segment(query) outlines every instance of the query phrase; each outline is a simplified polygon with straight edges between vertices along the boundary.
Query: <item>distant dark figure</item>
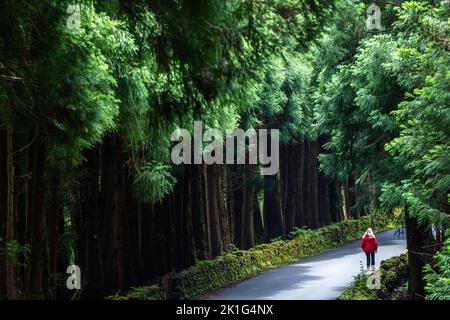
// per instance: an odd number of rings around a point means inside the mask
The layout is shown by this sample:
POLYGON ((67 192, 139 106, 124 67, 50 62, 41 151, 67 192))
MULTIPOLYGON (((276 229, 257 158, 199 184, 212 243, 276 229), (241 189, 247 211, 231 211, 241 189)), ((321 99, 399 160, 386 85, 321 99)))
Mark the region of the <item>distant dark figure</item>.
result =
POLYGON ((378 246, 378 242, 371 228, 368 228, 362 237, 361 246, 366 255, 367 261, 367 271, 375 271, 375 253, 377 252, 378 246))

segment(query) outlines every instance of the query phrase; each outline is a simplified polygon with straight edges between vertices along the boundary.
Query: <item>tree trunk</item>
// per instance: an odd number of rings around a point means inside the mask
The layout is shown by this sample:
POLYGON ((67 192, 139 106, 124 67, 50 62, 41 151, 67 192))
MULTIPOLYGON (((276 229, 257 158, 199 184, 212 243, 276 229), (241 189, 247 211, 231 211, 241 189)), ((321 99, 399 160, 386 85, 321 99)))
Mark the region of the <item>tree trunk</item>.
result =
POLYGON ((193 233, 195 249, 196 254, 195 255, 197 259, 203 260, 207 258, 207 250, 205 228, 205 217, 203 209, 202 186, 202 166, 193 164, 194 165, 190 165, 191 175, 192 216, 193 222, 193 233))
POLYGON ((60 217, 63 218, 62 208, 58 202, 59 198, 58 186, 56 180, 49 183, 52 194, 49 196, 47 214, 48 245, 48 287, 46 291, 49 293, 46 295, 55 299, 57 296, 58 286, 57 282, 58 264, 58 254, 59 238, 61 234, 60 223, 60 217))
POLYGON ((350 211, 348 186, 348 177, 342 185, 341 188, 342 205, 342 209, 343 219, 346 220, 348 219, 350 215, 350 211))
POLYGON ((84 251, 85 253, 85 268, 82 274, 84 277, 82 295, 83 299, 102 299, 104 295, 103 261, 101 256, 100 239, 100 223, 99 200, 99 173, 100 161, 99 148, 97 146, 92 150, 88 151, 86 157, 87 161, 88 179, 86 186, 85 217, 86 215, 86 238, 84 251))
POLYGON ((298 162, 296 167, 297 173, 297 192, 298 196, 296 202, 295 227, 301 227, 306 226, 305 197, 306 199, 305 192, 305 176, 305 166, 306 146, 306 142, 301 142, 297 147, 297 152, 298 162))
POLYGON ((234 169, 231 178, 231 184, 232 190, 231 194, 232 200, 232 209, 233 225, 234 235, 233 240, 236 245, 240 247, 241 246, 242 212, 243 208, 244 186, 244 165, 233 165, 234 169))
POLYGON ((356 178, 354 174, 353 174, 348 178, 349 184, 348 189, 349 209, 350 215, 353 217, 359 217, 359 211, 358 213, 359 208, 357 208, 356 204, 357 200, 357 196, 356 189, 357 191, 356 184, 356 178))
POLYGON ((126 271, 127 260, 128 241, 126 231, 128 227, 128 223, 125 210, 126 196, 127 192, 125 189, 127 172, 125 172, 120 139, 121 138, 114 134, 107 137, 103 145, 102 157, 103 163, 102 180, 102 194, 104 217, 102 235, 102 251, 104 255, 104 274, 105 292, 108 293, 128 289, 129 280, 128 278, 130 274, 126 271))
POLYGON ((285 153, 286 151, 285 160, 285 165, 284 182, 285 186, 284 191, 285 204, 284 209, 284 214, 285 228, 286 232, 290 232, 295 226, 296 222, 296 214, 297 208, 296 201, 298 197, 298 192, 297 188, 298 182, 299 177, 297 176, 298 172, 297 167, 299 159, 297 158, 298 154, 296 151, 297 146, 292 146, 290 145, 285 147, 285 153))
POLYGON ((255 245, 254 225, 254 211, 253 209, 255 188, 253 184, 253 167, 249 164, 244 164, 244 177, 245 177, 243 189, 244 193, 242 206, 243 206, 242 212, 241 235, 241 248, 245 250, 250 248, 255 245))
POLYGON ((329 186, 329 182, 328 178, 321 173, 319 173, 318 200, 318 204, 320 220, 320 224, 323 226, 329 225, 331 222, 331 220, 329 186))
POLYGON ((411 299, 416 300, 423 300, 425 295, 424 290, 423 273, 424 261, 421 255, 423 253, 424 237, 423 227, 419 225, 416 218, 410 216, 408 212, 405 215, 405 220, 407 236, 408 262, 409 279, 408 288, 408 292, 411 299))
POLYGON ((205 185, 204 183, 205 204, 208 221, 207 225, 208 225, 209 253, 211 259, 222 254, 223 250, 222 237, 221 235, 218 202, 215 185, 216 185, 217 179, 216 175, 217 173, 213 165, 205 165, 205 185))
POLYGON ((318 212, 318 179, 317 156, 317 141, 312 141, 314 142, 309 142, 308 169, 308 205, 307 209, 308 213, 308 227, 315 229, 319 227, 318 212))
POLYGON ((183 226, 182 233, 183 231, 182 244, 182 255, 184 258, 182 262, 182 267, 186 268, 194 264, 195 260, 195 247, 193 235, 193 226, 192 207, 193 197, 191 183, 191 174, 189 166, 184 166, 183 170, 185 179, 183 194, 184 200, 184 204, 182 210, 179 212, 183 214, 183 226))
MULTIPOLYGON (((6 163, 7 177, 7 196, 6 235, 6 243, 17 240, 15 237, 15 224, 16 226, 14 207, 14 170, 13 147, 13 130, 10 124, 7 128, 7 145, 6 149, 7 159, 6 163)), ((19 299, 21 295, 18 283, 16 268, 12 262, 6 259, 6 287, 8 299, 19 299)))
POLYGON ((328 186, 329 190, 329 202, 331 218, 331 222, 335 223, 341 221, 340 216, 337 203, 338 203, 337 182, 338 181, 331 181, 328 186))
POLYGON ((184 244, 185 238, 184 230, 185 202, 185 193, 186 179, 184 170, 184 166, 177 166, 177 174, 178 178, 173 193, 170 197, 173 209, 171 213, 173 217, 174 227, 173 241, 174 253, 173 258, 175 271, 180 271, 183 267, 183 261, 185 258, 186 252, 183 251, 184 244))
POLYGON ((37 137, 30 148, 31 155, 29 168, 32 173, 31 185, 28 190, 30 196, 28 207, 29 211, 27 215, 30 220, 31 227, 30 244, 31 247, 28 279, 28 297, 35 299, 40 299, 44 298, 43 287, 44 255, 44 184, 45 148, 41 140, 39 132, 37 137))
POLYGON ((227 170, 220 165, 213 165, 215 171, 216 183, 217 205, 219 216, 219 224, 221 236, 223 251, 228 251, 231 243, 230 231, 227 208, 226 207, 224 195, 225 193, 225 180, 223 179, 224 173, 223 175, 224 170, 227 170))
MULTIPOLYGON (((317 167, 319 179, 318 192, 318 208, 320 220, 320 224, 323 226, 330 225, 331 221, 330 196, 330 190, 329 186, 331 182, 329 178, 322 172, 321 173, 317 167)), ((318 154, 324 153, 324 144, 326 143, 326 139, 323 135, 318 138, 318 154)))
MULTIPOLYGON (((6 136, 4 130, 0 129, 0 235, 6 235, 7 212, 8 186, 7 157, 6 136)), ((3 256, 0 259, 0 299, 6 299, 7 295, 6 280, 6 260, 3 256)), ((3 241, 0 245, 4 245, 3 241)), ((4 241, 7 239, 2 239, 4 241)))
POLYGON ((269 240, 273 238, 280 237, 284 237, 283 218, 281 204, 281 198, 279 184, 279 180, 278 175, 265 175, 263 179, 264 179, 264 215, 265 221, 266 239, 269 240))
POLYGON ((254 201, 253 210, 254 216, 253 220, 254 224, 254 230, 255 240, 256 244, 261 243, 264 241, 264 231, 263 220, 261 214, 260 206, 258 196, 258 194, 255 189, 254 196, 254 198, 253 203, 254 201))

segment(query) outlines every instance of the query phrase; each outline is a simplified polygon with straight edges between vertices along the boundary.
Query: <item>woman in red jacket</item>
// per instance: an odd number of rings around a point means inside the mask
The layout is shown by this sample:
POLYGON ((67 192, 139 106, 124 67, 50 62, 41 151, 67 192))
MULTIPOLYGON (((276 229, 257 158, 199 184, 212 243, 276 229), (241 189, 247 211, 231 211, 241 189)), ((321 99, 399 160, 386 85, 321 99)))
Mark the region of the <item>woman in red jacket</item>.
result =
POLYGON ((361 246, 366 255, 367 261, 367 271, 371 270, 375 271, 375 254, 377 251, 378 247, 378 243, 374 233, 373 232, 371 228, 368 228, 362 237, 361 246))

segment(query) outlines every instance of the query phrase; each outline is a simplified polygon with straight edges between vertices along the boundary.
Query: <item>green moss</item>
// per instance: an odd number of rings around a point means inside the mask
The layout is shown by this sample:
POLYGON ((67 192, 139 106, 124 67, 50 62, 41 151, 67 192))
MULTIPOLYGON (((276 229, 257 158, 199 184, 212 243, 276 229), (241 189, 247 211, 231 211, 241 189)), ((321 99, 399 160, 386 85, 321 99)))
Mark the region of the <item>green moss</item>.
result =
POLYGON ((105 298, 111 300, 162 300, 166 299, 165 293, 161 286, 157 285, 152 285, 150 286, 145 286, 136 288, 132 288, 124 295, 118 293, 111 296, 105 298))
POLYGON ((381 271, 381 281, 382 285, 380 290, 376 293, 380 299, 389 299, 390 295, 394 290, 402 285, 408 280, 408 274, 407 255, 403 254, 397 257, 394 257, 382 262, 380 267, 381 271))
POLYGON ((367 282, 368 276, 365 274, 358 275, 352 283, 350 287, 343 292, 338 299, 341 300, 389 300, 392 298, 392 294, 395 293, 396 289, 404 285, 407 280, 408 269, 407 264, 407 254, 402 254, 402 255, 395 257, 389 259, 381 262, 380 269, 380 278, 381 284, 379 289, 371 289, 367 288, 367 282))
MULTIPOLYGON (((164 286, 167 294, 161 295, 159 290, 149 292, 150 298, 187 299, 202 295, 208 292, 243 280, 262 272, 297 260, 302 257, 314 255, 351 240, 359 239, 368 226, 379 232, 390 227, 390 218, 383 214, 372 214, 361 218, 347 220, 316 230, 297 229, 290 234, 291 240, 279 240, 266 244, 262 244, 248 250, 234 250, 212 260, 200 261, 194 266, 177 273, 170 274, 167 282, 164 286)), ((124 296, 132 295, 133 299, 139 298, 148 299, 144 292, 135 293, 138 289, 134 289, 124 296)), ((115 295, 113 299, 122 299, 120 295, 115 295)))
POLYGON ((425 273, 424 279, 426 283, 425 289, 427 294, 426 297, 427 300, 450 300, 450 229, 447 229, 446 234, 447 239, 446 239, 444 244, 440 251, 434 256, 434 261, 433 265, 427 264, 424 269, 425 273))
POLYGON ((352 283, 351 287, 347 289, 340 295, 339 300, 376 300, 377 296, 375 290, 371 290, 367 288, 367 275, 363 274, 359 274, 361 275, 356 276, 354 281, 352 283))

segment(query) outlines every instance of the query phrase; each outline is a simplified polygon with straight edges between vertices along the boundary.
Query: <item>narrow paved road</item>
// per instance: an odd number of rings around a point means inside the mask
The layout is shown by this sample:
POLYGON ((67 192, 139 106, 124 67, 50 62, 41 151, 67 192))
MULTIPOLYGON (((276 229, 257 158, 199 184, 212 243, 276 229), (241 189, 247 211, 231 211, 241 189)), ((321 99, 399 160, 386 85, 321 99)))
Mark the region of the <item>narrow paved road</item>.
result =
MULTIPOLYGON (((360 241, 358 240, 315 256, 303 258, 297 262, 266 272, 260 275, 242 282, 230 288, 225 289, 210 298, 218 300, 227 300, 231 299, 240 300, 322 300, 336 299, 344 289, 348 287, 352 281, 354 276, 360 272, 361 264, 365 264, 365 256, 360 247, 360 241)), ((397 236, 394 229, 376 235, 380 245, 376 257, 377 266, 383 260, 406 252, 406 241, 402 235, 397 236)))

